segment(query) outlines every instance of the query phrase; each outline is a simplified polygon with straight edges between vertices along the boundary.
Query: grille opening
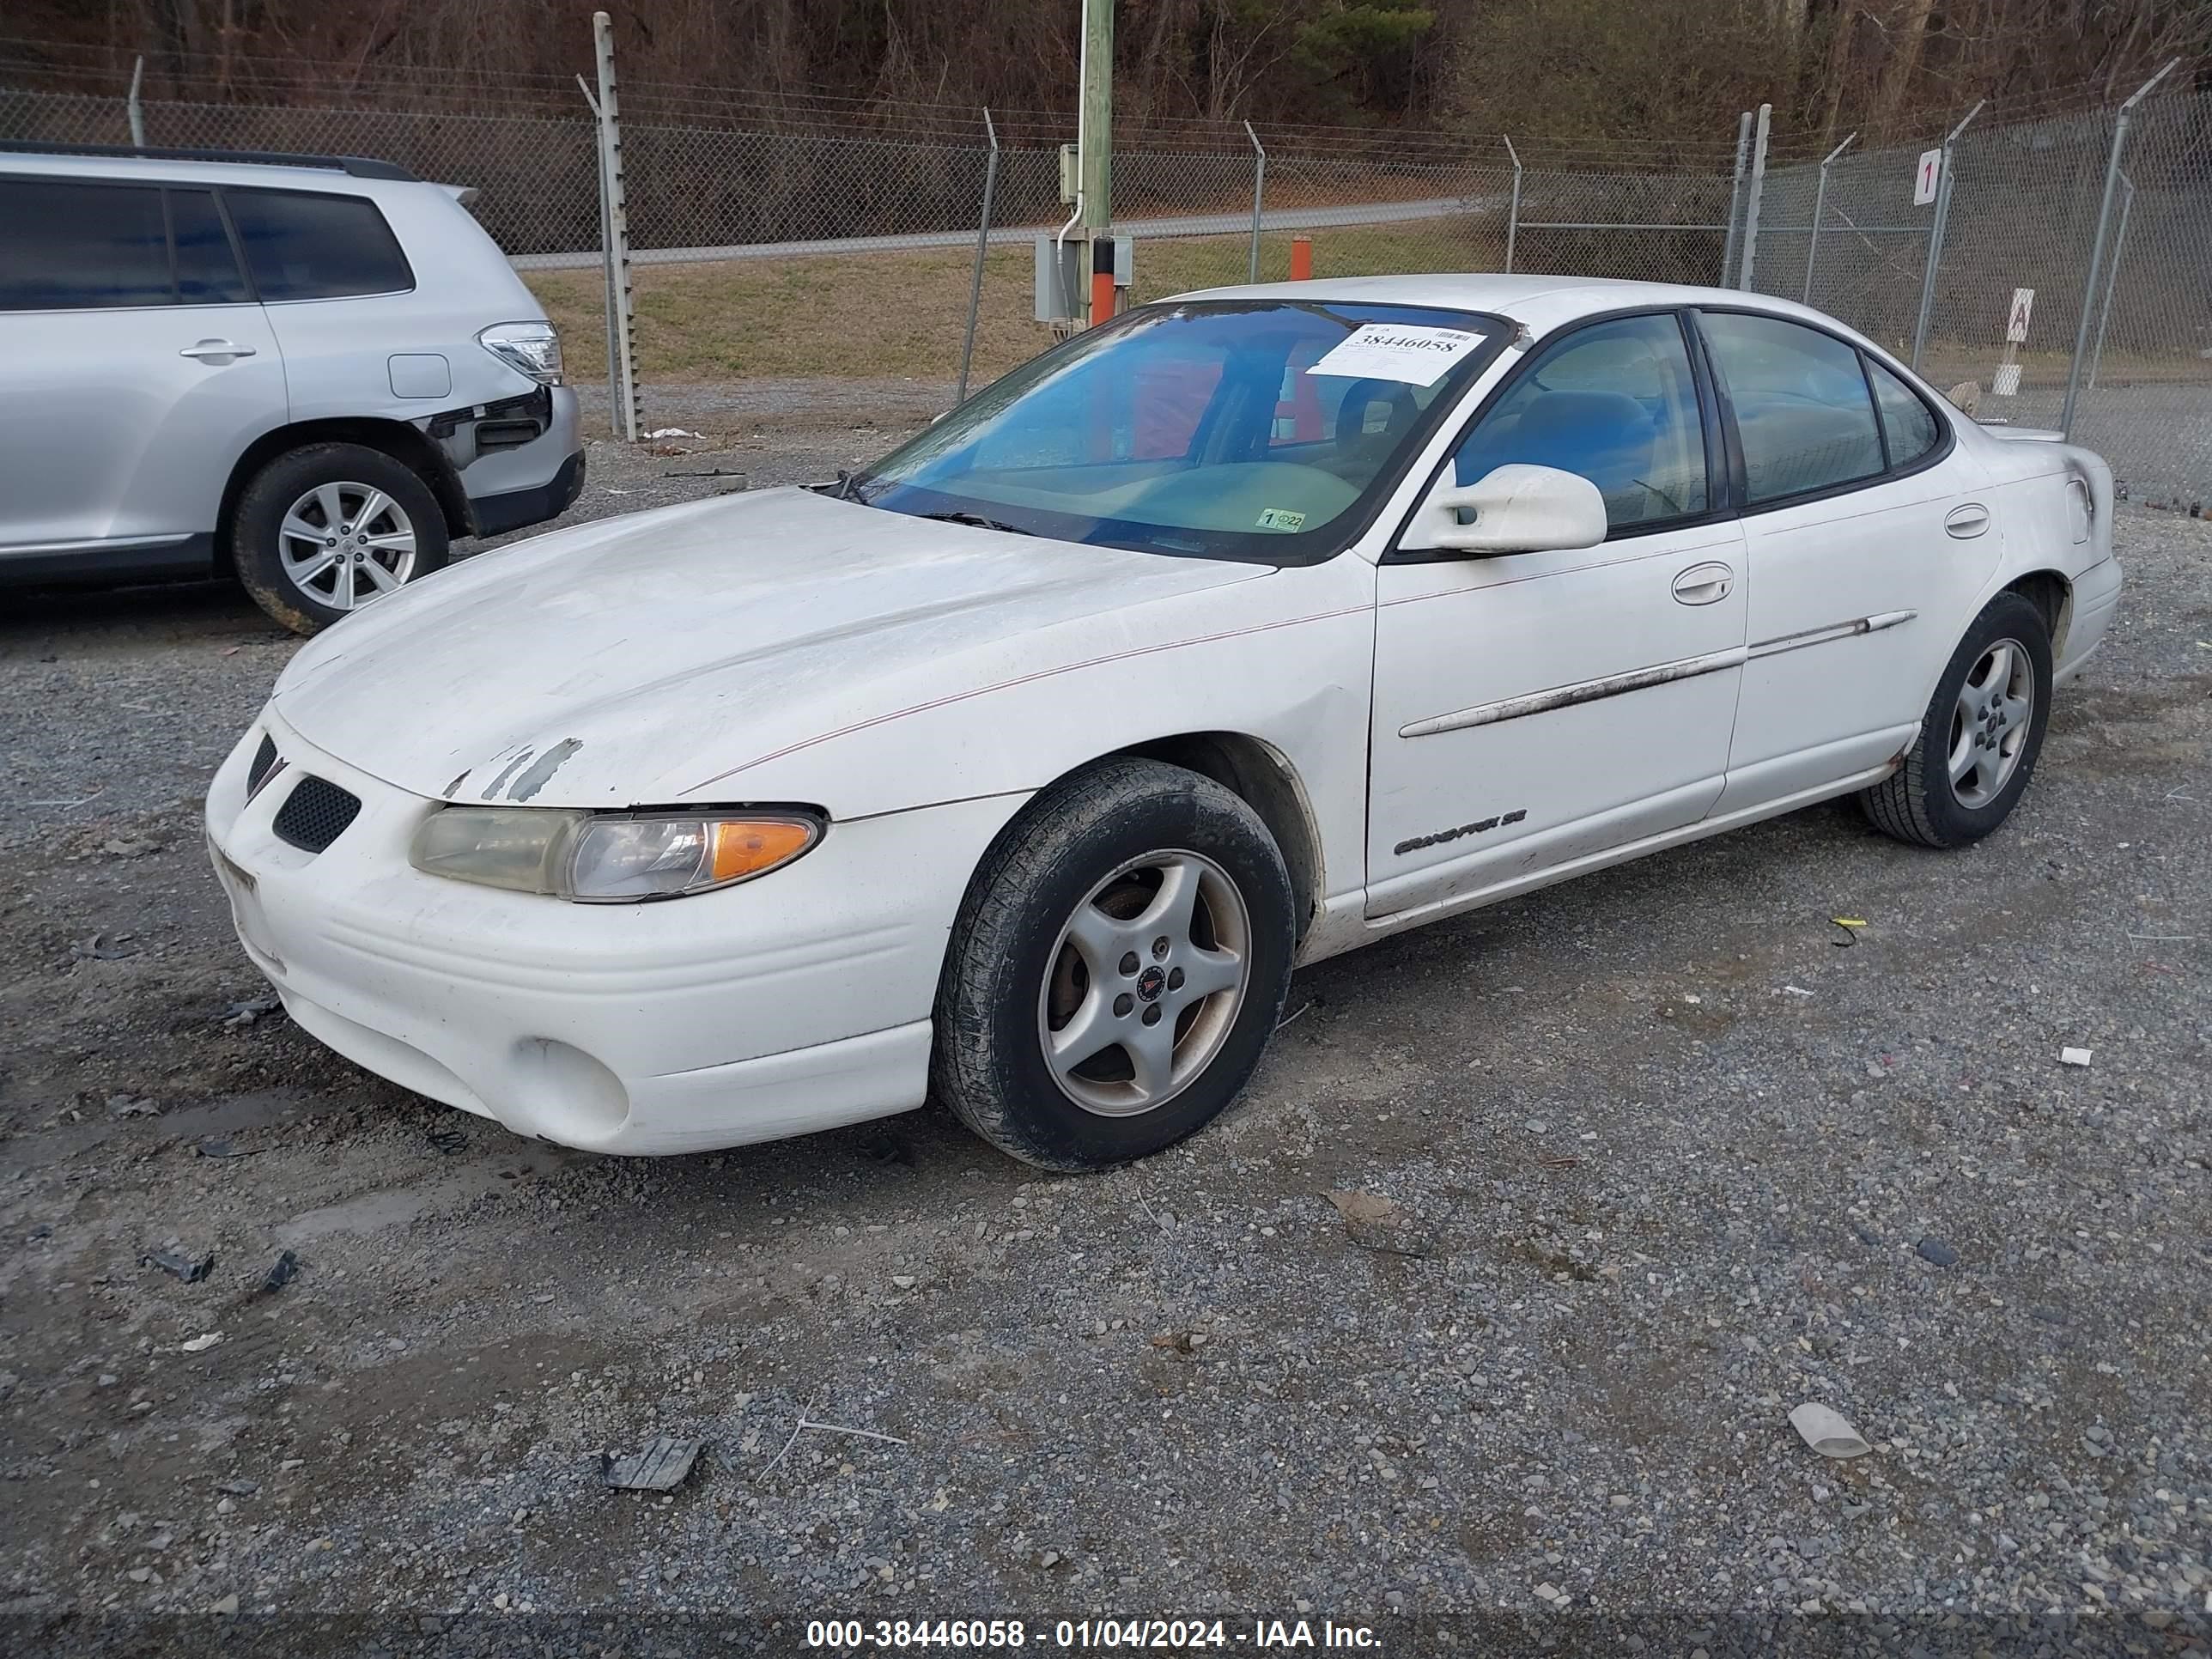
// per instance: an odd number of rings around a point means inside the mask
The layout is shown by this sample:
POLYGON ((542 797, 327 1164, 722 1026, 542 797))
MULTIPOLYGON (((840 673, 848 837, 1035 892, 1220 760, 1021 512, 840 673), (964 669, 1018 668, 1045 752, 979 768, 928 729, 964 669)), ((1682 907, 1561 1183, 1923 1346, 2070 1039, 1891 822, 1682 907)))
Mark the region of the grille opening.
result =
POLYGON ((265 733, 249 767, 247 777, 247 793, 249 798, 260 788, 277 759, 277 750, 272 738, 265 733))
POLYGON ((352 823, 362 804, 357 796, 327 781, 308 774, 301 777, 275 816, 271 829, 278 838, 296 848, 318 854, 327 848, 352 823))

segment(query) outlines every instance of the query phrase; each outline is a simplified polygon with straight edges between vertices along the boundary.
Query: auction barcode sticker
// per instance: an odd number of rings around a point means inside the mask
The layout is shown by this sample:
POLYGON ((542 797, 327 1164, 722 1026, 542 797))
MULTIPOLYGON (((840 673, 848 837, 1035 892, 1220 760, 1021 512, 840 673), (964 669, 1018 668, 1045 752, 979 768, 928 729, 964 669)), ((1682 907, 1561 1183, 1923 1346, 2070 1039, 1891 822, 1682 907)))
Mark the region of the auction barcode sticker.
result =
POLYGON ((1366 324, 1358 328, 1305 371, 1308 374, 1384 379, 1419 386, 1431 386, 1461 360, 1480 346, 1487 337, 1480 332, 1447 328, 1406 325, 1366 324))

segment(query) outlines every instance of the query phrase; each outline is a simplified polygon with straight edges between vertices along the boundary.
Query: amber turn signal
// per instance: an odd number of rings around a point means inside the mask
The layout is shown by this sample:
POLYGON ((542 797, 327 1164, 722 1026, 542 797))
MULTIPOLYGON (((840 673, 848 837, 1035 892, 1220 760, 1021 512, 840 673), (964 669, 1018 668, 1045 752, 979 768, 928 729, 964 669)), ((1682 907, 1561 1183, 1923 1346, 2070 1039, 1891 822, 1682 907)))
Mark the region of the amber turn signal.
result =
POLYGON ((706 879, 717 884, 732 881, 772 867, 805 851, 817 833, 811 825, 791 820, 717 820, 711 826, 712 840, 706 879))

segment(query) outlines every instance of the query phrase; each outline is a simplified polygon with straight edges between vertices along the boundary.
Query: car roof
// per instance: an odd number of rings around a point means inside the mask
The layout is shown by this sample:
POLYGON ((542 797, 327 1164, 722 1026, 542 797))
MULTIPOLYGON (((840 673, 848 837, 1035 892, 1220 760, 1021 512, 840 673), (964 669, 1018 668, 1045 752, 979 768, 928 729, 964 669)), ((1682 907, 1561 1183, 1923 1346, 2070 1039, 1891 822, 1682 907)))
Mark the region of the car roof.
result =
POLYGON ((1832 318, 1795 302, 1754 292, 1711 287, 1547 274, 1444 273, 1330 278, 1219 288, 1174 295, 1176 300, 1274 299, 1389 304, 1488 313, 1546 331, 1581 316, 1635 308, 1692 305, 1754 310, 1814 320, 1831 329, 1841 327, 1832 318))
POLYGON ((202 159, 118 150, 113 153, 87 155, 0 146, 0 171, 21 176, 33 173, 46 177, 158 183, 228 184, 368 194, 419 183, 402 169, 392 168, 398 178, 352 172, 344 164, 348 158, 302 156, 295 161, 202 159))

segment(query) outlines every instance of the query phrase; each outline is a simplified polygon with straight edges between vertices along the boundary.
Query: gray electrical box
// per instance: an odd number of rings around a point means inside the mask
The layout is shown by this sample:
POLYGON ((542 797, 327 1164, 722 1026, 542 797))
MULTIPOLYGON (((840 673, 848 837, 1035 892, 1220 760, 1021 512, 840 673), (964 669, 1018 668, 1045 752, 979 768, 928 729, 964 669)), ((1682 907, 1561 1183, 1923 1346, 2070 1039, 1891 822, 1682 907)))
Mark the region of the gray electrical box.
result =
POLYGON ((1057 242, 1052 234, 1039 234, 1035 243, 1036 320, 1046 322, 1073 320, 1080 315, 1088 287, 1080 270, 1082 254, 1086 245, 1073 239, 1057 242))

